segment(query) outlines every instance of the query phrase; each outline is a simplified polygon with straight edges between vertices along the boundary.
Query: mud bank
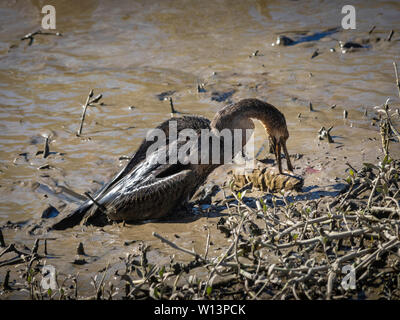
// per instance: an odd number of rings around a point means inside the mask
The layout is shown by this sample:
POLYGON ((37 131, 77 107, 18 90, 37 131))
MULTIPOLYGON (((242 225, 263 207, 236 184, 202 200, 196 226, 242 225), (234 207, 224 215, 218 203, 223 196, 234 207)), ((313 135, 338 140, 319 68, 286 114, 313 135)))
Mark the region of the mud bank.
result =
MULTIPOLYGON (((369 212, 365 212, 374 183, 351 199, 351 192, 358 190, 355 181, 374 180, 384 156, 380 132, 381 114, 374 107, 383 106, 388 96, 394 126, 399 129, 399 117, 395 114, 399 104, 393 61, 399 62, 399 30, 392 31, 398 20, 400 8, 394 3, 369 4, 359 1, 354 4, 359 9, 357 30, 349 32, 337 27, 339 8, 333 3, 308 2, 301 8, 294 8, 291 3, 254 1, 226 2, 204 2, 188 7, 177 1, 160 3, 121 1, 118 7, 104 1, 92 1, 73 7, 63 0, 58 3, 57 29, 63 36, 37 35, 31 45, 21 37, 37 29, 41 8, 35 3, 0 4, 5 23, 0 34, 0 223, 4 241, 0 263, 1 298, 6 299, 71 298, 114 298, 174 297, 179 298, 333 298, 399 298, 394 286, 398 263, 397 242, 393 240, 397 197, 394 184, 375 186, 369 212), (254 96, 275 105, 285 114, 290 135, 288 149, 297 174, 305 179, 302 192, 287 194, 242 190, 239 201, 229 188, 230 166, 221 167, 210 176, 208 182, 218 186, 220 191, 206 200, 192 203, 192 212, 167 221, 136 224, 113 224, 101 228, 77 226, 64 231, 41 233, 34 226, 44 220, 52 219, 57 212, 78 204, 86 191, 95 191, 123 166, 149 130, 170 117, 172 100, 174 111, 211 117, 226 104, 254 96), (347 262, 361 264, 355 275, 361 281, 356 290, 345 292, 340 285, 343 275, 334 266, 339 258, 355 252, 347 262), (49 293, 41 285, 44 264, 53 266, 59 275, 59 288, 49 293), (98 103, 88 109, 82 123, 82 108, 90 88, 102 96, 98 103), (354 230, 362 230, 340 244, 330 233, 354 230), (311 282, 301 281, 306 267, 318 273, 311 282), (231 278, 219 279, 208 273, 219 268, 231 278), (276 231, 283 234, 282 243, 268 243, 276 231), (291 45, 276 45, 279 35, 292 39, 291 45), (364 162, 374 164, 370 177, 362 170, 364 162), (307 220, 327 217, 320 225, 305 225, 307 220), (316 237, 322 237, 328 232, 327 242, 314 242, 316 237), (333 141, 329 142, 320 127, 325 127, 333 141), (311 252, 299 242, 310 240, 311 252), (337 201, 331 208, 333 221, 326 206, 337 201), (173 242, 179 249, 164 242, 160 238, 173 242), (395 200, 377 198, 381 193, 395 200), (272 245, 285 245, 281 252, 272 245), (352 50, 350 43, 363 45, 352 50), (369 282, 375 276, 381 284, 369 282), (370 258, 377 252, 381 260, 370 258), (259 243, 267 245, 261 251, 259 243)), ((393 136, 388 148, 392 159, 400 159, 400 145, 393 136)), ((260 148, 266 140, 263 128, 258 126, 255 133, 256 147, 260 148)), ((273 156, 263 150, 257 158, 272 163, 273 156)), ((397 169, 397 162, 386 164, 397 169)))

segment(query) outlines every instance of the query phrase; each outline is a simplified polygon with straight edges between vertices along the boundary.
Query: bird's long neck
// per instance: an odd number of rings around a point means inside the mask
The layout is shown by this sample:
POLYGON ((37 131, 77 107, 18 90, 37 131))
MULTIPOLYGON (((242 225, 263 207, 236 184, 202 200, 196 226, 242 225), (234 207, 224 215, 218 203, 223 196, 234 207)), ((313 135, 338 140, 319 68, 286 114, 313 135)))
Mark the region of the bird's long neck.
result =
POLYGON ((254 122, 250 119, 256 119, 262 122, 262 123, 270 135, 276 135, 280 130, 282 135, 286 134, 285 130, 287 131, 286 126, 286 122, 283 114, 275 107, 267 103, 257 99, 244 99, 237 103, 224 108, 217 113, 211 123, 211 128, 220 131, 224 129, 254 129, 254 122))

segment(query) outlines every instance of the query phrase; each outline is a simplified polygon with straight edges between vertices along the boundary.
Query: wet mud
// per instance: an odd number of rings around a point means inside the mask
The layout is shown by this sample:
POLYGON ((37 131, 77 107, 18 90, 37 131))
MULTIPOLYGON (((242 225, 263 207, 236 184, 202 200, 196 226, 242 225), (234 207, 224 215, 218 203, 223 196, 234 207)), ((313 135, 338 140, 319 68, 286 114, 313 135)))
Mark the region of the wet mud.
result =
MULTIPOLYGON (((181 1, 164 2, 154 1, 120 1, 117 6, 110 2, 91 0, 73 6, 69 1, 56 1, 58 35, 34 34, 40 24, 40 7, 37 1, 0 3, 0 14, 5 21, 0 28, 0 223, 5 248, 13 243, 20 254, 30 257, 41 256, 63 276, 78 275, 79 297, 93 296, 91 278, 103 271, 109 281, 116 272, 125 268, 121 261, 131 255, 140 257, 146 245, 146 258, 153 265, 168 264, 172 255, 182 263, 190 263, 191 256, 173 248, 154 236, 153 231, 182 247, 203 253, 210 234, 209 256, 215 257, 223 253, 230 245, 220 219, 229 217, 225 199, 233 196, 229 186, 233 167, 227 164, 213 172, 207 182, 209 189, 192 201, 189 212, 177 212, 173 218, 134 224, 116 223, 102 227, 78 226, 60 231, 42 232, 40 227, 63 211, 77 206, 85 199, 84 192, 94 193, 125 165, 149 130, 170 117, 172 101, 175 111, 181 114, 198 114, 210 119, 226 104, 253 97, 270 102, 285 114, 290 137, 287 143, 295 174, 304 179, 302 189, 290 195, 290 201, 300 204, 323 199, 328 203, 347 191, 350 170, 359 169, 366 163, 376 164, 384 159, 380 130, 381 115, 375 107, 383 105, 389 96, 393 125, 400 128, 399 105, 393 62, 400 64, 398 19, 400 8, 397 3, 365 3, 359 0, 354 4, 359 11, 356 30, 346 31, 339 26, 341 19, 337 3, 308 2, 301 8, 284 1, 196 2, 184 7, 181 1), (91 88, 102 99, 87 108, 83 126, 79 135, 84 104, 91 88)), ((26 289, 26 263, 14 251, 1 256, 1 263, 15 258, 15 264, 0 266, 0 283, 4 284, 8 273, 10 290, 1 291, 1 299, 32 299, 26 289)), ((274 156, 263 146, 267 139, 262 126, 256 124, 255 141, 259 159, 274 164, 274 156)), ((267 207, 272 209, 278 195, 260 190, 247 190, 245 195, 250 199, 262 198, 267 207)), ((400 144, 394 136, 389 144, 390 155, 395 159, 400 158, 400 144)), ((377 297, 373 291, 366 298, 377 297)))

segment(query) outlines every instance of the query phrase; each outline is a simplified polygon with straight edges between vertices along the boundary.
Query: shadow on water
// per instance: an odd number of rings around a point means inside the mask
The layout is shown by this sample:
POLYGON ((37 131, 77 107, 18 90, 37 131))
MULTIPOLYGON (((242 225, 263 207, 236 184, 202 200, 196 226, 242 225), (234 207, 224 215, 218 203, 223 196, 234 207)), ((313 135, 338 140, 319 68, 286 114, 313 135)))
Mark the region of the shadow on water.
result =
MULTIPOLYGON (((336 197, 345 190, 346 190, 347 186, 346 184, 339 183, 337 184, 328 186, 323 188, 323 187, 315 185, 303 188, 302 193, 298 194, 294 196, 289 196, 285 198, 288 203, 294 203, 300 201, 317 200, 324 197, 336 197), (333 191, 327 191, 326 189, 331 190, 333 191), (318 190, 311 191, 315 189, 318 190)), ((284 206, 286 205, 282 198, 278 196, 272 194, 268 194, 263 197, 263 201, 267 206, 272 207, 274 206, 274 200, 277 206, 284 206)), ((252 208, 256 208, 254 198, 249 197, 245 197, 244 201, 248 206, 252 208)), ((237 201, 233 201, 232 203, 237 203, 237 201)))
POLYGON ((328 191, 320 189, 315 191, 310 191, 319 188, 320 188, 320 186, 314 185, 303 188, 303 194, 298 195, 294 197, 288 197, 288 201, 292 202, 304 200, 316 200, 322 197, 335 197, 337 196, 344 191, 347 187, 347 185, 342 183, 337 183, 339 184, 331 185, 324 188, 329 189, 333 189, 333 191, 328 191))
MULTIPOLYGON (((142 225, 148 223, 190 223, 196 221, 201 218, 216 218, 228 215, 222 212, 227 209, 226 204, 221 204, 221 199, 210 204, 195 201, 190 202, 188 206, 179 209, 170 215, 160 219, 152 219, 126 223, 130 225, 142 225)), ((295 195, 286 197, 286 202, 279 196, 270 193, 266 194, 263 198, 264 203, 269 207, 280 206, 284 206, 288 203, 293 203, 301 201, 317 200, 324 197, 336 197, 346 189, 347 185, 342 183, 335 184, 324 187, 314 185, 303 187, 302 192, 295 195)), ((58 186, 61 192, 56 192, 50 187, 41 183, 37 191, 48 194, 68 203, 72 202, 76 204, 86 199, 65 186, 58 186)), ((53 212, 54 207, 50 206, 42 213, 42 218, 52 218, 58 215, 58 212, 53 212), (45 212, 50 209, 53 211, 45 212)), ((252 208, 256 208, 255 198, 250 196, 243 199, 246 204, 252 208)), ((229 196, 225 199, 232 204, 238 204, 233 196, 229 196)), ((215 196, 220 190, 219 189, 211 195, 215 196)), ((251 189, 247 185, 245 189, 251 189)))
POLYGON ((339 28, 337 26, 336 28, 332 28, 325 31, 319 32, 314 33, 310 35, 299 37, 301 38, 296 39, 291 42, 287 43, 287 46, 291 46, 302 43, 316 41, 320 40, 323 38, 338 32, 339 30, 339 28))
POLYGON ((230 214, 221 212, 226 209, 226 206, 213 206, 209 205, 210 210, 207 212, 203 212, 199 210, 197 206, 194 206, 185 211, 182 211, 176 214, 168 216, 163 218, 155 219, 144 220, 142 221, 126 222, 127 225, 141 225, 149 223, 159 223, 163 224, 163 223, 167 224, 172 223, 191 223, 203 218, 217 218, 227 216, 230 214))

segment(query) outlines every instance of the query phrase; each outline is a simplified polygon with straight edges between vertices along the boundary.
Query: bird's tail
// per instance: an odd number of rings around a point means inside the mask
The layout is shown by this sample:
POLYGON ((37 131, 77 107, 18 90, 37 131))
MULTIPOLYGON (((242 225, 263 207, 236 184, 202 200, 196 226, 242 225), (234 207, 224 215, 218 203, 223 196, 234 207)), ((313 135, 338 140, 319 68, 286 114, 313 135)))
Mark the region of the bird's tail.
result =
POLYGON ((93 206, 93 202, 89 200, 80 205, 78 208, 68 212, 62 213, 54 219, 49 227, 54 230, 62 230, 73 227, 76 225, 80 224, 85 215, 93 206))

